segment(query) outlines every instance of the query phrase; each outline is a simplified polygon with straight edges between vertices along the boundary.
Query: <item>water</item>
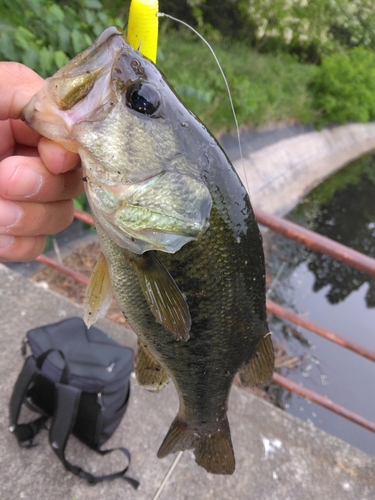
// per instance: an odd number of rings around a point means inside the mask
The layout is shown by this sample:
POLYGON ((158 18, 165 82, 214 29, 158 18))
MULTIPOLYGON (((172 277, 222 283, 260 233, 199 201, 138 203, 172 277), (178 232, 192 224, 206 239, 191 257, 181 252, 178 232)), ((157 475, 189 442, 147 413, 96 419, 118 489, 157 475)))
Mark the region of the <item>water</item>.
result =
MULTIPOLYGON (((307 249, 283 237, 269 232, 265 237, 266 254, 270 272, 274 277, 284 262, 283 272, 270 297, 277 302, 284 305, 342 335, 375 350, 375 280, 328 257, 307 249)), ((353 163, 323 183, 306 197, 287 218, 306 227, 375 258, 375 160, 370 156, 353 163)), ((299 356, 301 363, 298 369, 282 372, 290 378, 375 422, 375 397, 373 386, 375 379, 375 363, 301 328, 294 327, 288 322, 275 319, 271 324, 277 341, 285 344, 290 354, 299 356)), ((301 397, 283 392, 281 403, 289 412, 335 435, 370 454, 375 455, 375 434, 360 427, 301 397)))

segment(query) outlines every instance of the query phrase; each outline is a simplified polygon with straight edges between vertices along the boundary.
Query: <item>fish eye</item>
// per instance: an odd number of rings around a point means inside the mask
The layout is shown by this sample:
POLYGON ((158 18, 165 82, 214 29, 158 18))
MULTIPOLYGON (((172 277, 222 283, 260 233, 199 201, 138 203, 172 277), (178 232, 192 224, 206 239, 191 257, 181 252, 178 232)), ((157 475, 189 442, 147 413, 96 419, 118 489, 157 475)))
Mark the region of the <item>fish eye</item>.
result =
POLYGON ((138 82, 130 86, 126 91, 126 104, 129 108, 133 109, 138 112, 146 115, 150 115, 154 114, 160 105, 161 99, 160 95, 156 88, 152 85, 147 83, 142 83, 138 82))

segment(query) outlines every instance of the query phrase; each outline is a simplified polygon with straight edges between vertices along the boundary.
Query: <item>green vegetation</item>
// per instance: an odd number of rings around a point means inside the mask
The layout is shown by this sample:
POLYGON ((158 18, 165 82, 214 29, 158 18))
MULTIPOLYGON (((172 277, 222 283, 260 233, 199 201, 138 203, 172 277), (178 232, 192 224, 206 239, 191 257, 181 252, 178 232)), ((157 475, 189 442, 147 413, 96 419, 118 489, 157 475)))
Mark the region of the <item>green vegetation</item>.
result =
MULTIPOLYGON (((275 121, 293 119, 299 121, 311 121, 313 114, 310 95, 307 86, 317 67, 310 65, 301 65, 288 55, 261 55, 237 42, 229 44, 222 41, 213 44, 213 48, 222 65, 230 87, 239 124, 259 125, 275 121)), ((224 81, 217 65, 207 46, 184 31, 178 33, 171 31, 161 37, 158 58, 158 65, 168 78, 183 101, 213 130, 228 128, 234 128, 234 122, 224 81)))
MULTIPOLYGON (((160 0, 160 10, 188 21, 209 39, 215 50, 227 76, 239 122, 243 125, 256 126, 279 121, 295 121, 320 125, 353 121, 367 121, 375 118, 375 53, 372 49, 375 43, 375 11, 372 7, 372 0, 313 0, 192 0, 177 2, 173 0, 160 0)), ((45 77, 52 74, 68 60, 88 46, 103 29, 112 24, 125 25, 130 0, 1 0, 0 5, 0 59, 23 62, 45 77)), ((205 44, 184 28, 169 20, 162 20, 158 64, 186 104, 213 130, 235 129, 224 82, 213 58, 205 44)))
MULTIPOLYGON (((375 12, 373 0, 223 0, 219 3, 215 0, 187 0, 185 6, 171 0, 160 0, 162 8, 174 15, 184 16, 212 39, 235 39, 244 47, 256 49, 256 54, 291 54, 303 63, 312 63, 318 65, 315 70, 305 65, 306 76, 297 64, 284 63, 282 70, 272 58, 266 59, 257 67, 274 66, 280 74, 280 87, 276 95, 274 91, 274 78, 264 80, 250 71, 242 89, 236 72, 234 87, 237 95, 237 84, 245 98, 245 106, 243 110, 247 115, 247 121, 254 124, 260 124, 259 115, 250 109, 252 101, 247 91, 252 95, 265 120, 283 119, 281 100, 289 105, 288 99, 283 98, 286 91, 291 101, 294 93, 289 88, 295 89, 296 104, 290 107, 289 118, 313 122, 319 126, 329 123, 344 123, 348 121, 358 121, 365 122, 374 119, 375 100, 374 83, 375 12), (283 84, 283 74, 290 74, 290 86, 283 84), (258 80, 262 87, 260 95, 256 90, 258 80), (304 76, 312 80, 307 89, 304 76)), ((242 59, 251 67, 256 56, 253 52, 248 58, 242 59)), ((236 67, 236 61, 230 58, 227 67, 229 72, 236 67)))
POLYGON ((333 123, 344 123, 351 121, 366 122, 375 119, 375 52, 363 47, 357 47, 345 52, 341 52, 333 54, 324 59, 311 84, 311 89, 314 96, 314 106, 322 112, 318 123, 322 124, 333 123))
POLYGON ((220 0, 188 0, 184 3, 173 0, 160 0, 160 8, 174 16, 181 17, 207 33, 236 39, 263 52, 288 52, 297 55, 303 61, 318 62, 321 57, 338 50, 346 49, 360 45, 366 47, 373 48, 375 40, 375 13, 373 0, 220 0))
POLYGON ((63 2, 54 2, 50 0, 2 0, 0 4, 0 57, 4 60, 19 61, 30 67, 44 77, 50 76, 70 59, 85 49, 107 27, 112 24, 120 23, 121 19, 114 19, 105 12, 100 1, 96 0, 73 0, 62 6, 63 2))

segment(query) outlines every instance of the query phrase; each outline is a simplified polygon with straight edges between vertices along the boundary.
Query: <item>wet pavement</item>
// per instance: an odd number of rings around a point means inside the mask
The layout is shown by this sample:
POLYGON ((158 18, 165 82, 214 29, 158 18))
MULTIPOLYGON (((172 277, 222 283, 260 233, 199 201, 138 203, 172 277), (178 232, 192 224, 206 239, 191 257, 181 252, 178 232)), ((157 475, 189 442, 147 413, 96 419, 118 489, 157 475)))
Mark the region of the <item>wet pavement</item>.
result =
MULTIPOLYGON (((151 500, 173 460, 173 455, 162 460, 156 459, 156 452, 178 408, 177 396, 171 383, 159 394, 151 394, 139 388, 133 377, 131 399, 127 413, 114 435, 104 447, 126 446, 132 453, 132 462, 129 475, 142 483, 137 491, 120 479, 93 486, 65 471, 49 446, 47 433, 43 432, 35 439, 39 446, 29 449, 19 448, 15 439, 8 431, 8 405, 13 386, 23 363, 20 351, 21 341, 29 329, 69 317, 82 315, 81 308, 64 298, 43 289, 19 274, 0 264, 0 477, 0 499, 5 500, 25 499, 32 500, 49 500, 53 499, 80 500, 100 499, 111 500, 127 499, 151 500)), ((210 475, 196 465, 192 453, 186 451, 160 496, 160 500, 203 500, 207 499, 230 500, 284 500, 351 499, 366 500, 375 499, 375 459, 353 447, 282 411, 237 387, 232 388, 229 405, 229 416, 237 464, 236 473, 228 477, 210 475)), ((98 474, 108 473, 122 466, 124 456, 113 454, 101 458, 72 437, 68 442, 67 456, 73 462, 98 474)), ((120 343, 135 347, 135 337, 128 329, 102 320, 98 326, 120 343)))

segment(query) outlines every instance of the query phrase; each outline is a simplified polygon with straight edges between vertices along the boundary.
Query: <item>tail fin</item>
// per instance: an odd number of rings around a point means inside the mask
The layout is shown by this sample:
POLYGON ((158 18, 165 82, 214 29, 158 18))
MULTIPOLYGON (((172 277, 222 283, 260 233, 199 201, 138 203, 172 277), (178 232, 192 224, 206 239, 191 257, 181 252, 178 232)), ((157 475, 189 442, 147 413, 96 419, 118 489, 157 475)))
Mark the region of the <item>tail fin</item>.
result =
POLYGON ((157 454, 158 458, 163 458, 169 454, 190 449, 194 449, 196 463, 207 470, 207 472, 214 474, 233 474, 235 467, 235 459, 231 440, 229 424, 226 418, 220 424, 220 428, 212 432, 207 432, 203 433, 191 428, 177 416, 173 422, 157 454))

